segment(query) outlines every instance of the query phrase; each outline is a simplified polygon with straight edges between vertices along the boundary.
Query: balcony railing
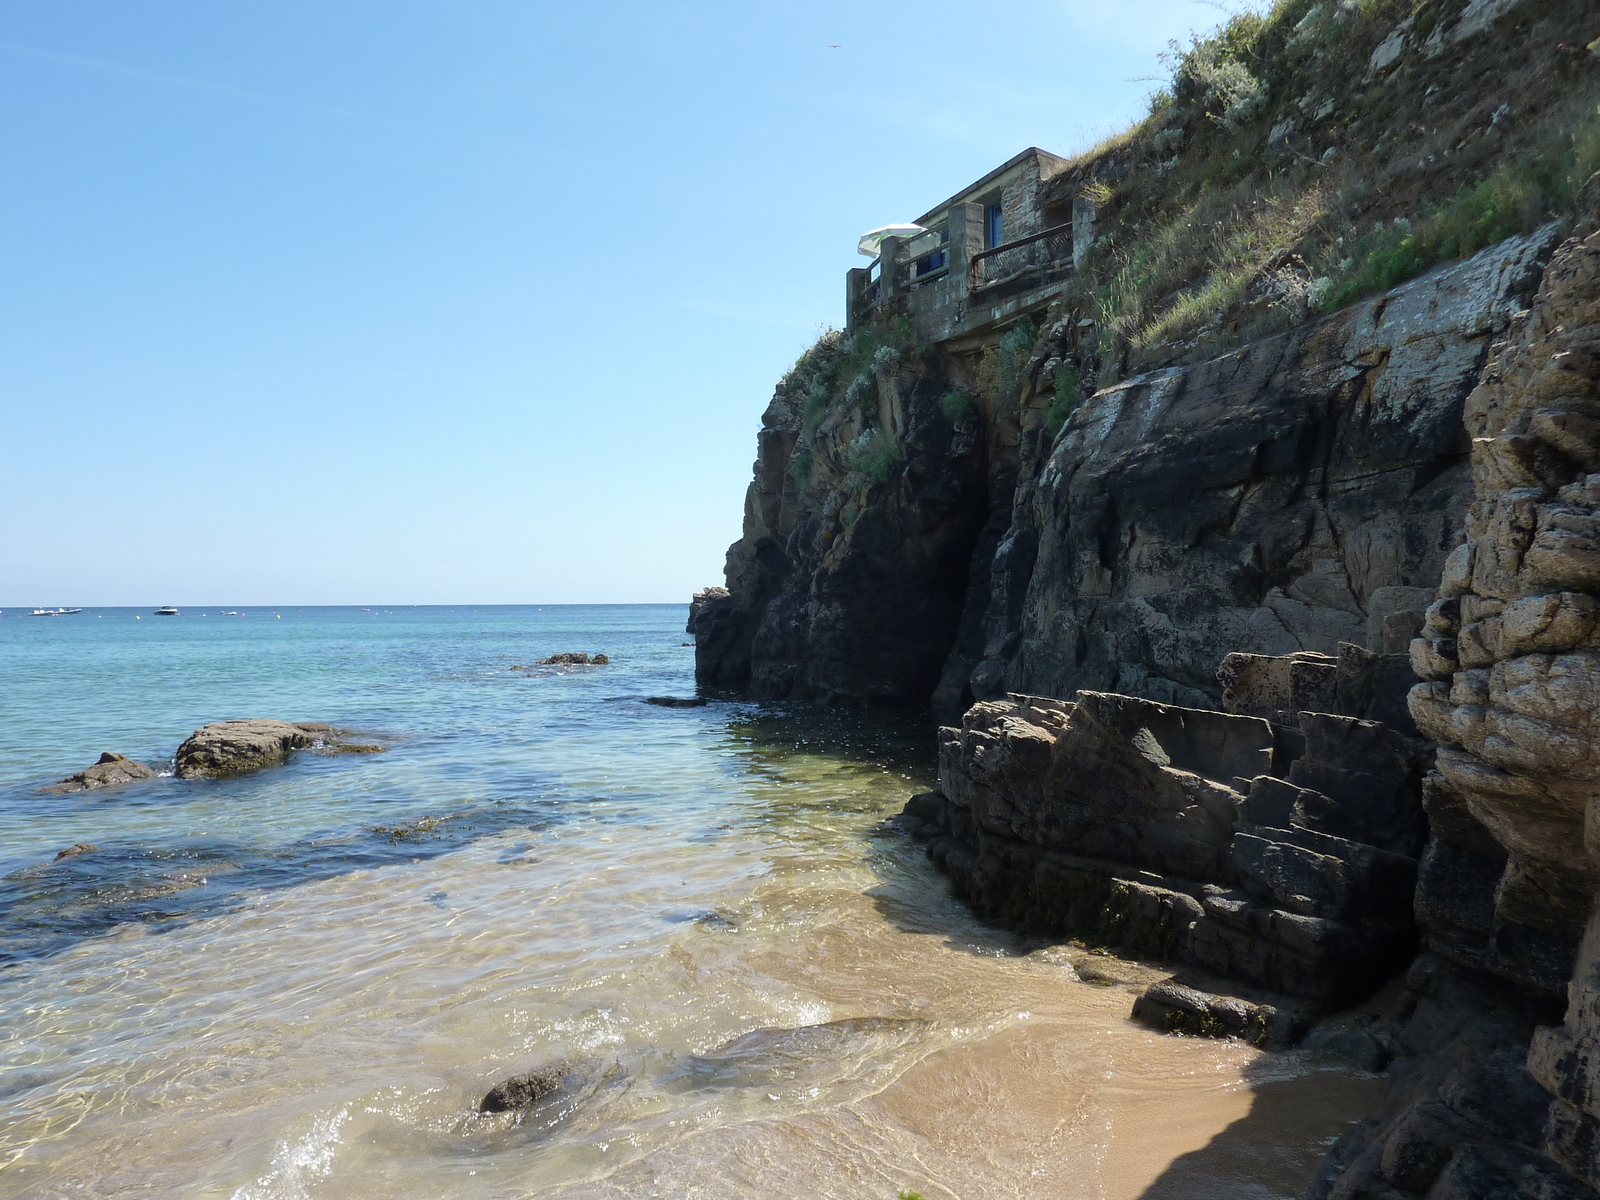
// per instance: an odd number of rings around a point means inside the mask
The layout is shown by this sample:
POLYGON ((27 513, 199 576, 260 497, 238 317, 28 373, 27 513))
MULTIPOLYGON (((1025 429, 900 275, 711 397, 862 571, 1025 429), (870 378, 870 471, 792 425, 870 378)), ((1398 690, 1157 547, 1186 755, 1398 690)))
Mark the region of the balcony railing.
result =
POLYGON ((852 328, 867 319, 873 310, 892 296, 905 297, 914 316, 927 304, 954 304, 958 320, 969 296, 989 302, 1055 282, 1073 271, 1073 226, 1068 222, 971 255, 962 271, 957 248, 942 238, 938 229, 897 244, 892 260, 884 254, 869 267, 850 271, 846 318, 852 328), (942 283, 951 290, 926 293, 927 299, 918 294, 923 288, 942 283))
POLYGON ((1065 223, 972 255, 970 262, 971 267, 970 288, 974 291, 1012 281, 1037 277, 1040 283, 1071 270, 1073 251, 1072 224, 1065 223))

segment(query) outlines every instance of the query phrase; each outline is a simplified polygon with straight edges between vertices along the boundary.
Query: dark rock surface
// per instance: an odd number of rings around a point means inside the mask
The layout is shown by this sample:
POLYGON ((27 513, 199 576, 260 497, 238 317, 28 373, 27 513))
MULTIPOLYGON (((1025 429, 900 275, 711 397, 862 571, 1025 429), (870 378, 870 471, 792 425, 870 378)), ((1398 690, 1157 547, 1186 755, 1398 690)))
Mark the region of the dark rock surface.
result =
POLYGON ((85 770, 69 776, 60 783, 41 789, 46 792, 57 793, 70 793, 100 788, 153 777, 158 773, 145 764, 134 761, 122 755, 109 751, 103 753, 95 764, 85 770))
POLYGON ((563 1087, 564 1073, 570 1068, 565 1064, 556 1064, 513 1076, 497 1084, 487 1092, 478 1105, 478 1112, 488 1114, 526 1110, 558 1092, 563 1087))
POLYGON ((923 702, 933 692, 955 640, 991 512, 1008 512, 1016 446, 1005 424, 987 430, 974 418, 951 418, 940 406, 952 383, 941 365, 909 360, 876 372, 858 410, 833 412, 816 430, 808 430, 798 382, 780 384, 763 417, 754 479, 747 493, 743 535, 727 552, 727 589, 709 588, 695 597, 688 628, 696 635, 696 679, 702 686, 746 689, 756 697, 820 701, 923 702), (895 437, 900 457, 881 480, 862 475, 850 465, 859 440, 876 428, 895 437), (832 489, 807 488, 791 467, 798 448, 814 478, 834 480, 832 489))
MULTIPOLYGON (((698 681, 770 698, 934 701, 948 711, 1011 691, 1066 696, 1080 689, 1109 691, 1192 707, 1214 707, 1221 695, 1214 673, 1228 652, 1335 654, 1341 641, 1383 657, 1406 652, 1456 540, 1470 495, 1469 442, 1461 426, 1462 406, 1483 368, 1488 348, 1532 293, 1556 235, 1546 230, 1444 268, 1385 295, 1209 362, 1132 378, 1087 398, 1057 439, 1049 439, 1027 384, 1019 408, 951 422, 937 404, 959 362, 900 368, 877 379, 881 410, 900 421, 904 462, 859 501, 804 490, 790 466, 797 453, 816 464, 835 455, 824 427, 808 445, 800 400, 781 385, 765 413, 741 539, 728 550, 727 586, 698 593, 690 610, 698 681)), ((1048 359, 1066 333, 1047 328, 1033 361, 1048 359)), ((1381 718, 1402 728, 1404 706, 1381 718)))
MULTIPOLYGON (((940 730, 939 791, 913 798, 900 820, 979 912, 1006 925, 1050 936, 1085 938, 1142 957, 1169 960, 1292 998, 1307 1012, 1327 1011, 1362 999, 1408 963, 1416 941, 1410 906, 1425 823, 1417 793, 1423 748, 1376 722, 1330 713, 1299 712, 1294 726, 1251 715, 1181 708, 1125 696, 1084 691, 1072 702, 1016 695, 972 705, 959 728, 940 730)), ((1258 689, 1256 699, 1281 715, 1287 698, 1258 689)), ((1287 682, 1294 672, 1266 663, 1287 682)))
MULTIPOLYGON (((610 660, 606 654, 596 654, 592 656, 585 652, 562 652, 538 661, 538 665, 609 665, 610 660)), ((520 669, 515 666, 511 669, 520 669)))
POLYGON ((1115 691, 1190 706, 1214 707, 1219 697, 1214 673, 1228 652, 1335 654, 1341 641, 1378 653, 1400 651, 1420 624, 1445 557, 1455 544, 1470 494, 1468 443, 1461 425, 1462 406, 1484 366, 1489 339, 1503 332, 1536 285, 1555 236, 1549 232, 1511 242, 1350 309, 1207 363, 1129 379, 1086 400, 1036 476, 1019 486, 1009 530, 996 553, 986 610, 983 660, 970 673, 970 692, 980 698, 1015 691, 1067 696, 1079 689, 1115 691))
POLYGON ((1293 1010, 1270 1004, 1257 1004, 1235 997, 1223 997, 1169 981, 1152 985, 1136 1000, 1131 1014, 1134 1019, 1164 1032, 1197 1036, 1238 1038, 1266 1048, 1279 1049, 1293 1045, 1304 1031, 1304 1023, 1293 1010))
POLYGON ((645 702, 652 705, 664 707, 698 707, 705 706, 708 702, 705 698, 691 697, 653 696, 645 698, 645 702))
POLYGON ((195 731, 178 749, 175 760, 178 777, 185 778, 226 775, 256 769, 280 762, 294 750, 316 747, 357 752, 373 752, 379 747, 346 743, 339 738, 331 725, 320 723, 291 723, 273 719, 239 719, 208 724, 195 731))

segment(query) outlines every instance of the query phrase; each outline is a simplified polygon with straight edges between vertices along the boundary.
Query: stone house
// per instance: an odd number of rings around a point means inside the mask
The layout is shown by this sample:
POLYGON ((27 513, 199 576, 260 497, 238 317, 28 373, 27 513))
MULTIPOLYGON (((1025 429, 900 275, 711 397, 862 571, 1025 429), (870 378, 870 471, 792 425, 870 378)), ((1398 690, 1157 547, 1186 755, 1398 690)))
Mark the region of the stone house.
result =
POLYGON ((1070 167, 1069 161, 1031 146, 918 218, 912 227, 896 227, 889 236, 868 235, 862 240, 864 253, 875 243, 878 254, 872 266, 847 271, 846 330, 863 323, 875 310, 891 308, 912 315, 922 336, 935 343, 983 333, 1021 313, 1044 306, 1073 271, 1075 245, 1088 248, 1095 208, 1087 199, 1059 195, 1062 189, 1046 186, 1070 167))

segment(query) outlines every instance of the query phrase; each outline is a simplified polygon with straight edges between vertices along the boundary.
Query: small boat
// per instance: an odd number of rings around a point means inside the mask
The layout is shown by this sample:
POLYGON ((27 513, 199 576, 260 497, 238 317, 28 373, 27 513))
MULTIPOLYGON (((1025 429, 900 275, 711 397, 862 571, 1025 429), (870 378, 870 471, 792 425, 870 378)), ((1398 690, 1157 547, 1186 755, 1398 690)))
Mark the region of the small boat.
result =
POLYGON ((61 607, 56 609, 38 608, 34 609, 30 615, 39 616, 69 615, 83 612, 82 608, 69 608, 61 607))
POLYGON ((172 616, 182 615, 175 607, 169 606, 165 606, 155 610, 155 615, 172 616))

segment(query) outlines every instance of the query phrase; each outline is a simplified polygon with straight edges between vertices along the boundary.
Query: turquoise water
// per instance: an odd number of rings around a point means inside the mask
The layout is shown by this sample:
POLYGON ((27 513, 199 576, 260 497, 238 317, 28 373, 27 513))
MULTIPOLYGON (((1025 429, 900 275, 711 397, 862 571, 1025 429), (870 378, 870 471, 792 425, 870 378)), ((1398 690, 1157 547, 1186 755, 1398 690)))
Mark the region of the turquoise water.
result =
POLYGON ((931 729, 922 716, 749 704, 715 696, 702 708, 652 707, 645 696, 694 694, 682 605, 452 608, 186 610, 176 619, 121 609, 42 619, 5 611, 0 623, 0 1194, 11 1196, 337 1198, 812 1194, 816 1196, 1131 1197, 1234 1122, 1229 1164, 1180 1194, 1274 1196, 1296 1192, 1320 1146, 1361 1103, 1314 1071, 1234 1045, 1163 1039, 1127 1021, 1131 992, 1079 983, 1072 951, 1023 944, 972 919, 913 847, 878 825, 932 780, 931 729), (182 781, 169 774, 173 750, 200 723, 248 715, 328 722, 387 748, 377 755, 296 754, 284 765, 229 779, 182 781), (474 1114, 478 1098, 509 1073, 569 1063, 573 1093, 521 1125, 474 1114), (1306 1115, 1239 1184, 1239 1128, 1262 1081, 1297 1091, 1306 1115), (58 796, 39 789, 91 763, 111 749, 169 773, 113 789, 58 796), (610 666, 516 669, 560 651, 606 652, 610 666))
POLYGON ((498 830, 559 822, 578 805, 588 820, 627 822, 649 805, 703 806, 741 749, 729 740, 729 722, 749 718, 736 706, 670 710, 641 703, 649 694, 693 695, 692 649, 683 645, 683 606, 255 609, 235 618, 203 609, 164 619, 144 610, 96 610, 55 618, 0 616, 0 657, 6 681, 0 712, 0 899, 8 915, 0 936, 0 963, 55 948, 124 921, 162 922, 214 909, 242 892, 432 854, 498 830), (160 779, 66 797, 37 791, 113 750, 167 771, 178 743, 203 722, 246 716, 330 722, 390 747, 383 755, 327 757, 301 753, 283 768, 225 781, 160 779), (568 649, 609 653, 611 666, 510 669, 568 649), (43 872, 24 869, 85 841, 101 848, 43 872))

